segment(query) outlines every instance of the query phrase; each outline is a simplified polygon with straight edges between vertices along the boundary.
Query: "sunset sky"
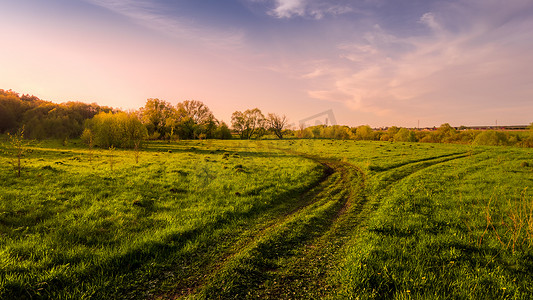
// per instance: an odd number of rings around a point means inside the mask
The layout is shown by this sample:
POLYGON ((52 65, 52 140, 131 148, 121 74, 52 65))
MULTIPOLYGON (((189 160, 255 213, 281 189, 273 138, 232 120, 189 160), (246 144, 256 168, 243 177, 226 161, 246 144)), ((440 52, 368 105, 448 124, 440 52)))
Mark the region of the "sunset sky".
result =
POLYGON ((454 125, 510 125, 533 123, 533 0, 189 0, 0 0, 0 88, 35 95, 42 99, 57 102, 80 101, 128 109, 136 109, 143 106, 147 98, 160 98, 175 104, 180 101, 194 99, 206 103, 218 118, 229 122, 233 111, 258 107, 265 113, 272 112, 286 115, 293 124, 311 115, 332 109, 339 124, 354 126, 366 124, 375 127, 396 125, 405 127, 434 126, 447 122, 454 125))

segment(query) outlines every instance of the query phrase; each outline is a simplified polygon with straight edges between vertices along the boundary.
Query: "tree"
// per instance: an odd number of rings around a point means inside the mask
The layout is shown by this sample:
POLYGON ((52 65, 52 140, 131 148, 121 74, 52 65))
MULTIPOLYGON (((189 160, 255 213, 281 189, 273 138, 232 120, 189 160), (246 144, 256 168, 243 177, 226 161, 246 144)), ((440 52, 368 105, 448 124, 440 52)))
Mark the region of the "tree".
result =
POLYGON ((226 123, 222 122, 221 122, 215 131, 215 138, 222 139, 231 139, 232 137, 231 131, 230 130, 226 123))
POLYGON ((233 129, 237 131, 242 139, 250 139, 260 128, 264 128, 265 124, 265 118, 261 111, 257 108, 249 109, 243 112, 235 111, 232 115, 232 125, 233 129))
POLYGON ((524 146, 529 147, 533 147, 533 123, 531 123, 529 127, 529 136, 523 143, 524 146))
POLYGON ((79 102, 70 102, 58 104, 42 100, 34 96, 26 95, 19 96, 19 94, 10 90, 6 91, 0 89, 0 133, 5 132, 15 132, 25 126, 25 136, 38 139, 47 138, 60 138, 65 139, 78 137, 82 133, 84 121, 91 118, 101 111, 113 111, 108 107, 101 107, 96 104, 87 104, 79 102))
POLYGON ((17 93, 12 91, 8 91, 0 90, 0 133, 1 133, 18 128, 20 121, 22 115, 26 108, 24 104, 20 99, 17 93))
POLYGON ((345 126, 337 125, 328 126, 322 125, 318 125, 320 126, 315 126, 313 129, 314 137, 316 138, 320 137, 323 138, 327 138, 343 140, 349 139, 353 137, 353 135, 349 127, 345 126))
POLYGON ((12 154, 14 158, 13 162, 11 163, 14 167, 17 172, 17 177, 21 177, 22 162, 22 158, 27 151, 28 151, 27 147, 29 143, 24 141, 24 126, 15 134, 9 134, 8 132, 9 139, 8 154, 12 154))
POLYGON ((437 129, 436 134, 438 141, 447 143, 452 142, 457 138, 457 133, 456 129, 451 126, 450 124, 446 123, 444 123, 437 129))
POLYGON ((237 111, 235 111, 232 115, 232 126, 235 131, 240 135, 241 139, 245 138, 246 131, 248 130, 247 125, 247 121, 245 116, 243 112, 237 111))
POLYGON ((171 104, 163 100, 155 98, 149 98, 144 107, 140 109, 142 121, 146 126, 149 134, 152 138, 164 138, 169 131, 167 124, 167 118, 171 117, 174 109, 171 104))
POLYGON ((182 102, 178 103, 177 107, 183 109, 186 115, 192 119, 195 124, 205 124, 215 118, 210 110, 203 102, 195 100, 187 100, 182 102))
POLYGON ((507 145, 508 143, 508 138, 506 134, 502 132, 498 131, 490 130, 486 130, 477 135, 473 142, 474 145, 483 145, 496 146, 507 145))
POLYGON ((89 162, 92 163, 93 156, 94 140, 94 134, 91 129, 87 128, 85 128, 81 136, 81 140, 87 144, 89 148, 89 152, 88 159, 89 157, 89 162))
POLYGON ((121 112, 113 114, 114 113, 109 113, 101 112, 92 119, 86 122, 86 128, 82 137, 86 143, 90 143, 92 140, 97 145, 104 148, 115 147, 131 148, 138 149, 141 143, 148 135, 146 127, 142 123, 137 117, 135 113, 129 113, 121 112))
POLYGON ((269 113, 267 118, 266 121, 270 130, 280 139, 283 139, 284 131, 284 130, 287 125, 288 121, 285 115, 281 116, 271 113, 269 113))
POLYGON ((211 116, 203 126, 203 129, 205 133, 206 137, 206 138, 211 139, 209 138, 214 138, 216 134, 219 121, 215 119, 214 116, 211 116))
POLYGON ((133 148, 138 150, 142 143, 146 138, 148 134, 146 128, 138 118, 134 111, 129 113, 120 113, 116 114, 120 128, 120 131, 122 135, 122 147, 133 148))
POLYGON ((356 129, 355 135, 355 139, 360 140, 373 140, 374 137, 374 133, 372 129, 369 125, 361 125, 363 126, 358 126, 356 129))
POLYGON ((197 138, 201 135, 209 138, 213 138, 217 125, 217 121, 211 111, 203 102, 196 100, 187 100, 177 104, 177 112, 180 117, 179 117, 180 137, 183 138, 197 138))
POLYGON ((305 129, 308 132, 303 136, 306 138, 326 138, 327 136, 326 127, 328 126, 324 125, 317 125, 315 126, 309 127, 305 129))
POLYGON ((394 140, 394 135, 395 135, 399 132, 399 128, 395 126, 392 126, 387 129, 386 133, 382 134, 380 138, 380 140, 385 141, 390 141, 394 140))
POLYGON ((402 128, 394 135, 393 140, 399 142, 415 142, 417 141, 416 136, 416 134, 412 131, 406 128, 402 128))

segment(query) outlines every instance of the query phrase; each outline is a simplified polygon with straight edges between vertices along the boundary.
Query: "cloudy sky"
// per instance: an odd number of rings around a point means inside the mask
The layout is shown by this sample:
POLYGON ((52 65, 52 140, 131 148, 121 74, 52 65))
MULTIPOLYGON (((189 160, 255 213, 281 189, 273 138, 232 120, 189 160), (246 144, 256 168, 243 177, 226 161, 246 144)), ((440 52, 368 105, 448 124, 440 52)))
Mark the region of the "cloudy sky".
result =
POLYGON ((505 125, 533 123, 533 0, 194 0, 0 0, 0 36, 4 39, 0 48, 0 88, 35 95, 43 99, 58 102, 73 100, 130 109, 142 108, 147 98, 160 98, 175 104, 183 100, 193 99, 205 102, 219 119, 229 121, 232 111, 258 107, 264 112, 286 114, 293 123, 331 108, 339 124, 382 126, 432 126, 447 122, 453 125, 505 125))

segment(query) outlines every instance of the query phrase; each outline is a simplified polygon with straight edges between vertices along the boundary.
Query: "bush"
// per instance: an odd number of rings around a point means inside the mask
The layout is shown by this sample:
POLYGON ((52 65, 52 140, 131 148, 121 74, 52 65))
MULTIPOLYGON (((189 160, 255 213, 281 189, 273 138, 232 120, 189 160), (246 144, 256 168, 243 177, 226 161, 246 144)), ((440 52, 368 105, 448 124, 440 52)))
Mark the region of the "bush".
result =
POLYGON ((230 130, 227 125, 223 122, 222 121, 215 131, 215 138, 220 139, 232 139, 232 135, 230 130))
POLYGON ((486 131, 484 131, 477 135, 473 143, 475 145, 485 145, 494 146, 507 145, 508 143, 508 138, 506 134, 502 132, 490 130, 486 131))
POLYGON ((357 126, 355 133, 355 139, 358 140, 373 140, 375 135, 371 127, 367 125, 363 125, 358 127, 357 126))
POLYGON ((412 131, 405 128, 402 128, 394 135, 393 140, 399 142, 415 142, 417 141, 416 134, 412 131))
POLYGON ((138 146, 140 142, 147 137, 147 129, 135 115, 121 112, 115 114, 102 112, 86 122, 86 127, 82 135, 82 140, 89 144, 91 137, 94 144, 103 148, 107 148, 112 146, 126 148, 134 148, 138 146))

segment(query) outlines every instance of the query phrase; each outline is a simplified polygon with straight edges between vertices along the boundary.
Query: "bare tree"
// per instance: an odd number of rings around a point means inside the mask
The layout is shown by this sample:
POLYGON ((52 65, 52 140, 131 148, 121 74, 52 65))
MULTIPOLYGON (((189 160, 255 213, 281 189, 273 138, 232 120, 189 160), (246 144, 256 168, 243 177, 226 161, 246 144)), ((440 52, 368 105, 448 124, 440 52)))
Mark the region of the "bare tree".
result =
POLYGON ((298 138, 304 138, 305 134, 305 123, 300 122, 299 127, 298 134, 298 138))
POLYGON ((274 132, 274 133, 279 139, 283 139, 284 130, 287 125, 288 120, 286 116, 285 115, 281 116, 271 113, 269 113, 266 121, 270 130, 274 132))
POLYGON ((178 109, 182 108, 187 116, 193 120, 195 124, 205 124, 215 117, 207 106, 203 102, 196 100, 187 100, 182 102, 178 103, 177 107, 178 109))

